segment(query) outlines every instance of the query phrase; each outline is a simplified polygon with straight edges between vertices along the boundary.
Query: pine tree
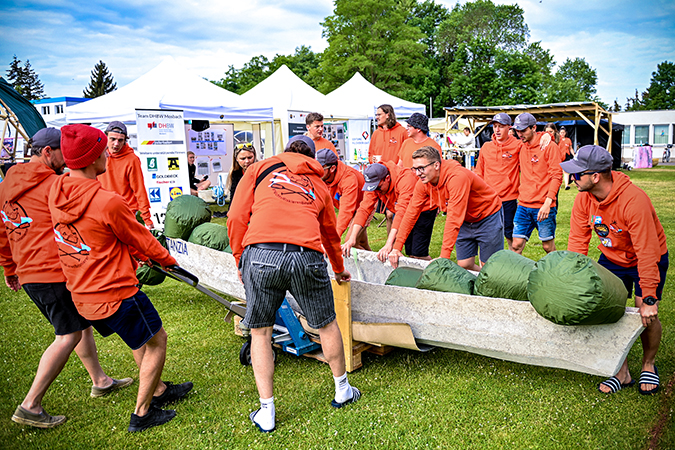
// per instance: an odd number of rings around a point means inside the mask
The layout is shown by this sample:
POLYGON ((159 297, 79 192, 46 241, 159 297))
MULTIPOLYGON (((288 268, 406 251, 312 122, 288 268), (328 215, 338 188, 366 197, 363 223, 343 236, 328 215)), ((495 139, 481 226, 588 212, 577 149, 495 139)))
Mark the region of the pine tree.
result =
POLYGON ((24 89, 21 93, 23 97, 29 100, 37 100, 45 97, 44 92, 44 85, 39 79, 38 75, 32 68, 29 60, 27 60, 23 68, 23 73, 25 77, 24 89))
POLYGON ((105 64, 101 59, 95 66, 91 73, 91 77, 89 85, 83 92, 84 98, 95 98, 109 93, 116 90, 116 84, 113 79, 112 75, 105 64))

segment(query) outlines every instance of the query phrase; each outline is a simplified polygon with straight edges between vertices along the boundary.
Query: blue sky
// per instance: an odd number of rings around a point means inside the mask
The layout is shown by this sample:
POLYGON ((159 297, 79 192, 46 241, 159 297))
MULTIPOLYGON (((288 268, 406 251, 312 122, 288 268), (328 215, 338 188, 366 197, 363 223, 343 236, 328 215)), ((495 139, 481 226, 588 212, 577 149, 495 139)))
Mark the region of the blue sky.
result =
MULTIPOLYGON (((153 68, 169 55, 198 75, 210 79, 220 79, 230 64, 239 68, 252 57, 261 54, 271 59, 276 54, 291 54, 297 46, 306 45, 321 52, 328 44, 321 36, 323 19, 332 13, 333 3, 328 0, 257 1, 135 0, 100 1, 46 0, 4 0, 0 6, 0 73, 4 76, 14 53, 22 61, 29 60, 45 86, 45 93, 51 97, 70 96, 79 97, 88 83, 93 66, 101 59, 107 64, 119 86, 123 86, 153 68)), ((598 93, 602 100, 610 104, 616 99, 623 105, 636 89, 645 90, 656 65, 664 60, 675 61, 675 2, 671 0, 615 1, 587 0, 583 1, 541 0, 505 1, 493 0, 501 4, 519 4, 524 10, 532 41, 541 41, 543 47, 549 49, 560 65, 567 58, 583 57, 598 72, 598 93)), ((456 1, 436 1, 451 8, 456 1)))

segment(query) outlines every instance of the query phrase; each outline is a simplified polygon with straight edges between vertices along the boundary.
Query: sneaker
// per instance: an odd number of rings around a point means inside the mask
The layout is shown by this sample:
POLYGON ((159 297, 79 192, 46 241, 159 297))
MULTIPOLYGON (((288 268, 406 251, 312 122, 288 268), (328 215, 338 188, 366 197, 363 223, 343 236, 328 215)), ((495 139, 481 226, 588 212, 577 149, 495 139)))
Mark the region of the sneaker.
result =
POLYGON ((343 402, 337 402, 334 398, 331 402, 331 406, 335 408, 341 408, 351 403, 354 403, 359 400, 361 396, 361 392, 356 388, 352 386, 352 397, 348 399, 343 402))
POLYGON ((12 420, 17 423, 31 426, 39 428, 53 428, 66 422, 66 416, 51 416, 44 410, 38 414, 33 413, 25 409, 19 404, 12 417, 12 420))
POLYGON ((93 398, 97 398, 108 394, 114 390, 120 389, 130 385, 134 382, 134 378, 124 378, 119 380, 113 378, 110 386, 103 388, 95 386, 92 386, 90 396, 93 398))
POLYGON ((176 415, 175 410, 164 410, 151 406, 149 409, 147 414, 143 416, 139 416, 133 413, 131 415, 130 424, 128 428, 128 432, 139 432, 149 428, 161 425, 166 423, 173 419, 176 415))
POLYGON ((170 382, 165 382, 166 386, 166 390, 159 396, 153 396, 151 403, 151 407, 161 408, 165 405, 176 401, 182 398, 192 390, 193 386, 193 382, 187 382, 177 385, 170 382))

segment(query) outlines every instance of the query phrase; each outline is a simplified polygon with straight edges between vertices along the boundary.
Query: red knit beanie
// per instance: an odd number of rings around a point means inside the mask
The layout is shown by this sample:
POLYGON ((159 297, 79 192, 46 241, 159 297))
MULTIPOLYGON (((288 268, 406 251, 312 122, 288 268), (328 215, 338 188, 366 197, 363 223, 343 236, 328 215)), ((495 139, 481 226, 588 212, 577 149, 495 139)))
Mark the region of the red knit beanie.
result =
POLYGON ((61 150, 67 167, 71 169, 82 169, 92 164, 101 154, 107 148, 107 137, 103 132, 95 128, 81 124, 74 124, 61 127, 61 150))

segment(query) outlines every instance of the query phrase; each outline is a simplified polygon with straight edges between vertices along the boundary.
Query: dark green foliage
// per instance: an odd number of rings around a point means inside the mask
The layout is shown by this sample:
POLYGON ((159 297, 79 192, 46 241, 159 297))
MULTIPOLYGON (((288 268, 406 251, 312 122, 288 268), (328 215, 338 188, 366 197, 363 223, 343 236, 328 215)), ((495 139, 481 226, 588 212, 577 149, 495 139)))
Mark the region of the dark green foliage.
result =
POLYGON ((105 95, 117 89, 117 87, 112 75, 109 71, 105 63, 101 60, 94 66, 94 68, 91 73, 91 77, 89 85, 83 92, 84 98, 94 98, 105 95))
POLYGON ((21 62, 14 54, 10 67, 7 71, 7 80, 18 93, 28 100, 36 100, 44 98, 44 87, 37 74, 33 69, 28 59, 22 67, 21 62))

